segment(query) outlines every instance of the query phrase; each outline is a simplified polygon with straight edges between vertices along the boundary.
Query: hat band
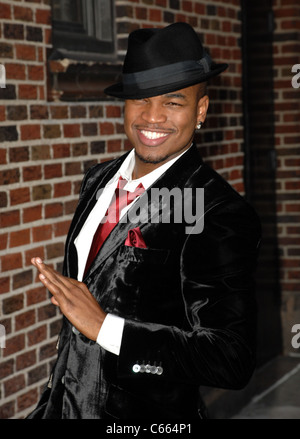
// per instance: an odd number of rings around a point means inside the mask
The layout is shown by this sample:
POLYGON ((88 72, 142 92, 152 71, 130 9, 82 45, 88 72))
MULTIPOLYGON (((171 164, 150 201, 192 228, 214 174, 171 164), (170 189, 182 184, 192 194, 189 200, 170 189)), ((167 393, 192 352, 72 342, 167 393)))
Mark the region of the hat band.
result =
POLYGON ((176 83, 181 81, 197 79, 201 75, 208 73, 210 71, 211 59, 207 54, 199 61, 191 60, 174 63, 169 65, 153 68, 145 71, 123 74, 122 77, 124 86, 129 93, 131 89, 135 91, 137 87, 140 89, 146 89, 161 86, 167 84, 167 80, 171 83, 176 83))

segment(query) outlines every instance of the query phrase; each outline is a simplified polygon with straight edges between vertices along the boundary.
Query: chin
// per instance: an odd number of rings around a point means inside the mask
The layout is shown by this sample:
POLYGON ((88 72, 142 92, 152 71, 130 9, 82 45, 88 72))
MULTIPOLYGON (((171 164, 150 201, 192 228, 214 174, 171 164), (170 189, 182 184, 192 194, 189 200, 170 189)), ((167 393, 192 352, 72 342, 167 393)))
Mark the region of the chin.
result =
POLYGON ((141 155, 139 152, 135 151, 136 156, 140 159, 139 160, 143 162, 144 163, 157 164, 165 162, 169 157, 169 155, 165 155, 161 156, 149 154, 147 155, 141 155))

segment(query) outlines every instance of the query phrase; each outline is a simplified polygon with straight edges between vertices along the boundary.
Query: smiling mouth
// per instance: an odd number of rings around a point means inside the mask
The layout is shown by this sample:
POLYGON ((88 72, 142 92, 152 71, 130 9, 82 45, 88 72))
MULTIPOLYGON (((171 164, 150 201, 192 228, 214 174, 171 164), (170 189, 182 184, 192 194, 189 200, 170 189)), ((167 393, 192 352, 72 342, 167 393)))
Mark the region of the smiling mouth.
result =
POLYGON ((148 139, 151 140, 161 139, 160 138, 166 137, 171 133, 164 133, 152 131, 142 130, 139 131, 148 139))

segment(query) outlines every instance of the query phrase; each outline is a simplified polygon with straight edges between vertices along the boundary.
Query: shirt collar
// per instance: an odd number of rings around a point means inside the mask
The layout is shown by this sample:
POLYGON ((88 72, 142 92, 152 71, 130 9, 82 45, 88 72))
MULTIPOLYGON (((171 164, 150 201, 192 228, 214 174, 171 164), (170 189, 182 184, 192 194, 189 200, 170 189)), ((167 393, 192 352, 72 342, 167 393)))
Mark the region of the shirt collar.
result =
POLYGON ((147 190, 154 182, 186 152, 189 148, 184 152, 172 159, 168 161, 159 167, 142 177, 138 179, 132 179, 132 174, 135 164, 135 151, 133 148, 130 152, 115 175, 111 182, 112 183, 116 182, 120 176, 126 180, 127 180, 127 184, 125 185, 124 189, 130 191, 128 192, 133 192, 140 183, 142 183, 144 188, 147 190))

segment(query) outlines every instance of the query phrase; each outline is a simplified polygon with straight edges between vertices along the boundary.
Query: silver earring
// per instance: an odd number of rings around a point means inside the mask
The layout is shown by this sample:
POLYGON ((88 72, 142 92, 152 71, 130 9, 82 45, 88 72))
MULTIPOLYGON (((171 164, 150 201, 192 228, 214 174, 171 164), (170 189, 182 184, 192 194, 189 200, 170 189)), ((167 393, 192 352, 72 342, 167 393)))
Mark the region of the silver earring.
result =
POLYGON ((202 122, 200 120, 197 124, 196 129, 199 130, 200 130, 202 126, 202 122))

